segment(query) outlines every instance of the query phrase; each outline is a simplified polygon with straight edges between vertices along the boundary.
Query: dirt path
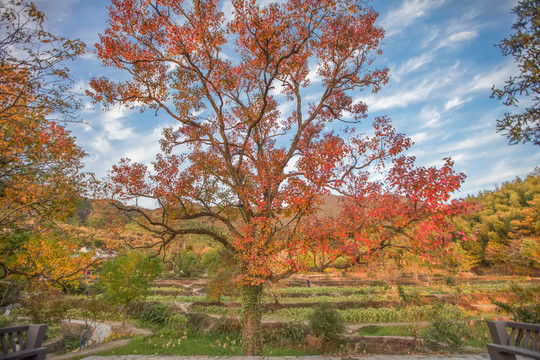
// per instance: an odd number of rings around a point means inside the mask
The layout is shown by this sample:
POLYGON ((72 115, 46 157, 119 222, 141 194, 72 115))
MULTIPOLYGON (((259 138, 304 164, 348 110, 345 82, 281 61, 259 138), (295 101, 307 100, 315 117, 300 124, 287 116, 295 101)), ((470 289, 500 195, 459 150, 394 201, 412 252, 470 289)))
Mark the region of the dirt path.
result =
MULTIPOLYGON (((68 360, 77 357, 84 357, 104 351, 111 350, 128 344, 131 340, 131 338, 113 341, 96 343, 88 346, 84 350, 63 354, 47 354, 47 360, 68 360)), ((108 328, 113 332, 117 334, 123 334, 137 336, 149 336, 153 334, 152 330, 136 327, 134 323, 126 322, 126 326, 122 326, 122 322, 106 321, 101 323, 97 323, 96 326, 103 329, 108 328)))

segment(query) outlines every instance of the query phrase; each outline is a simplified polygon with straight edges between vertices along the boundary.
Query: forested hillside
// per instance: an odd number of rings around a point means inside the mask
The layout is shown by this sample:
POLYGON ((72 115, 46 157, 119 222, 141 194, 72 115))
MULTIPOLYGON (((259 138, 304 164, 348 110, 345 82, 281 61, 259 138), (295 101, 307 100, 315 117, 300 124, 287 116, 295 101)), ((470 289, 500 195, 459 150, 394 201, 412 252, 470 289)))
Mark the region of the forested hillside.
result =
POLYGON ((461 216, 456 222, 458 228, 465 233, 474 233, 476 240, 464 242, 463 247, 475 260, 480 268, 490 267, 500 271, 517 272, 526 274, 540 267, 540 168, 536 168, 526 179, 522 180, 518 178, 511 182, 504 183, 492 191, 484 191, 474 197, 470 197, 469 201, 478 203, 478 210, 469 215, 461 216))
MULTIPOLYGON (((453 253, 441 260, 437 267, 430 263, 429 268, 449 271, 469 270, 481 272, 530 274, 540 270, 540 170, 538 168, 523 180, 517 178, 513 181, 505 183, 492 190, 487 190, 467 199, 476 206, 471 214, 457 218, 454 239, 453 253), (464 234, 468 240, 461 240, 464 234)), ((91 247, 100 247, 104 245, 112 223, 115 231, 122 230, 115 235, 132 239, 136 237, 143 238, 148 236, 131 221, 124 218, 111 204, 84 199, 80 204, 76 214, 70 222, 70 227, 85 235, 85 245, 91 247)), ((190 235, 166 248, 166 259, 170 270, 177 272, 184 268, 184 272, 197 275, 197 270, 203 271, 204 255, 212 250, 212 242, 202 236, 190 235), (182 266, 183 258, 186 263, 182 266)), ((427 265, 412 255, 394 251, 370 266, 398 267, 402 272, 409 272, 427 265)), ((318 217, 334 217, 340 212, 341 203, 339 197, 328 195, 318 212, 318 217)))

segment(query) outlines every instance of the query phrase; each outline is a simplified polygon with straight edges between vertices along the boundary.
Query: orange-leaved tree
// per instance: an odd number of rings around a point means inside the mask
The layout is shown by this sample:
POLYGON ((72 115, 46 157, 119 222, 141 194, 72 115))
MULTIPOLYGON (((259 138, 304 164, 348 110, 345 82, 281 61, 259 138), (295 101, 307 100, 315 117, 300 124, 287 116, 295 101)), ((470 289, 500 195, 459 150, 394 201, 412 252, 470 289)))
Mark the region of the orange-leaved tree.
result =
MULTIPOLYGON (((72 272, 81 275, 82 269, 78 265, 61 274, 55 268, 54 253, 65 262, 73 258, 73 264, 86 266, 87 262, 76 260, 72 243, 65 242, 63 248, 58 248, 60 238, 53 232, 55 221, 63 219, 76 209, 76 202, 84 190, 84 176, 82 172, 84 152, 75 144, 75 140, 62 124, 54 120, 72 121, 80 104, 71 89, 73 85, 64 62, 75 58, 84 51, 84 43, 56 37, 43 28, 44 15, 33 3, 17 0, 3 1, 0 11, 0 105, 0 258, 1 278, 13 275, 22 276, 28 279, 45 278, 64 285, 72 272)), ((78 259, 86 258, 85 254, 78 259)))
POLYGON ((447 225, 447 216, 460 207, 449 202, 450 194, 460 186, 465 176, 453 172, 451 160, 439 168, 415 168, 413 159, 402 155, 412 142, 394 129, 386 117, 377 118, 362 133, 359 126, 366 117, 367 105, 351 97, 366 88, 375 92, 387 81, 388 70, 372 67, 384 31, 374 23, 378 15, 361 0, 292 0, 260 6, 253 1, 232 0, 232 13, 225 15, 219 1, 201 0, 185 3, 179 0, 113 0, 109 10, 109 27, 102 36, 96 52, 104 64, 124 71, 128 80, 116 82, 100 77, 91 81, 93 99, 105 106, 120 105, 160 111, 179 122, 163 132, 162 150, 149 170, 145 165, 125 159, 113 169, 106 189, 114 204, 153 235, 153 241, 139 246, 154 246, 164 251, 169 243, 187 234, 207 235, 233 253, 241 269, 244 355, 261 354, 261 295, 265 282, 279 280, 307 266, 306 261, 312 251, 326 253, 331 260, 343 253, 350 264, 361 260, 364 251, 382 250, 393 245, 390 234, 377 246, 373 240, 381 233, 403 233, 410 228, 423 236, 418 241, 428 244, 439 241, 447 225), (351 199, 351 211, 367 208, 360 202, 371 201, 368 209, 357 214, 344 212, 343 217, 350 216, 347 228, 339 221, 322 226, 307 226, 325 194, 341 193, 351 199), (157 208, 149 211, 138 205, 143 198, 154 200, 157 208), (409 196, 403 207, 394 208, 403 196, 409 196), (332 244, 320 235, 325 232, 332 236, 332 244), (373 248, 364 246, 368 240, 373 242, 373 248), (318 246, 317 237, 327 242, 318 246))

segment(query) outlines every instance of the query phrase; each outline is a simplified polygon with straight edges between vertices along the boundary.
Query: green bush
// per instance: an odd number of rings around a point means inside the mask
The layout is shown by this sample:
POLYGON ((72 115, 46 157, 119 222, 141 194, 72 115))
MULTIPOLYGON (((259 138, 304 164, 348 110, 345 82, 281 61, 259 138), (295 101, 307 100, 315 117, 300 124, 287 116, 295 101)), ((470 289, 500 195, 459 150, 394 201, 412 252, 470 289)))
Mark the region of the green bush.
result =
POLYGON ((211 249, 204 254, 201 260, 201 264, 202 268, 206 271, 207 274, 214 274, 216 271, 216 269, 219 264, 221 258, 220 253, 217 249, 211 249))
POLYGON ((494 301, 493 304, 497 306, 501 310, 505 312, 509 313, 513 315, 512 320, 520 322, 535 324, 540 324, 540 304, 526 305, 513 304, 509 304, 499 301, 494 301))
POLYGON ((42 293, 28 294, 21 303, 21 313, 31 318, 32 323, 43 324, 58 324, 61 320, 65 318, 65 315, 68 309, 72 307, 68 299, 60 293, 51 292, 47 293, 42 293))
POLYGON ((213 325, 213 319, 209 316, 205 314, 201 313, 190 313, 187 318, 187 325, 192 331, 199 332, 203 332, 208 329, 213 325))
POLYGON ((465 339, 467 336, 467 328, 464 322, 453 319, 437 318, 422 332, 421 337, 426 340, 433 342, 438 346, 440 344, 445 344, 453 349, 459 349, 464 345, 465 339))
POLYGON ((457 283, 457 279, 456 277, 451 275, 446 275, 448 276, 444 276, 443 279, 444 284, 448 286, 455 286, 457 283))
POLYGON ((171 313, 171 309, 168 305, 156 302, 146 304, 143 308, 138 315, 139 319, 144 323, 154 325, 161 327, 165 326, 169 320, 171 313))
POLYGON ((188 277, 194 277, 198 275, 202 269, 200 262, 196 255, 192 251, 188 251, 182 254, 181 264, 180 267, 183 274, 188 277))
POLYGON ((309 319, 309 327, 312 333, 317 336, 322 337, 327 340, 335 340, 339 334, 343 332, 345 328, 343 319, 340 314, 339 311, 327 303, 323 303, 314 309, 309 319))
POLYGON ((308 329, 307 325, 304 324, 297 321, 281 323, 270 323, 266 324, 262 327, 264 344, 268 346, 281 346, 285 343, 292 343, 294 344, 303 343, 306 337, 308 329))
POLYGON ((530 284, 523 284, 516 282, 511 282, 508 287, 508 291, 515 295, 516 301, 513 301, 506 303, 499 301, 492 302, 501 310, 513 315, 513 320, 516 321, 536 324, 540 324, 540 305, 537 301, 537 297, 540 292, 540 288, 538 285, 530 284))
POLYGON ((415 290, 408 292, 406 292, 404 287, 400 285, 397 288, 398 294, 401 301, 405 304, 407 304, 415 302, 420 300, 419 293, 415 290))
POLYGON ((213 332, 219 334, 223 334, 233 336, 237 336, 241 334, 242 327, 240 321, 233 318, 225 317, 221 317, 216 323, 213 328, 213 332))
POLYGON ((307 334, 308 329, 307 325, 297 321, 286 323, 286 324, 282 331, 282 336, 285 341, 289 341, 299 343, 303 342, 307 334))

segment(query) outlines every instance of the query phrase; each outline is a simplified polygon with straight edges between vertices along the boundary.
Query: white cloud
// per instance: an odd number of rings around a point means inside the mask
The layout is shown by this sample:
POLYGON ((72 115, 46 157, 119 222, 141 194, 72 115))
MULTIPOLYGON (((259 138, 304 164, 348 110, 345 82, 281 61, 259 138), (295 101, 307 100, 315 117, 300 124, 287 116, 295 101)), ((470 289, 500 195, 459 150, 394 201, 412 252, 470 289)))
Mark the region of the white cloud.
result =
POLYGON ((486 73, 476 75, 471 82, 467 85, 469 92, 477 91, 481 91, 491 89, 492 85, 501 86, 510 76, 515 74, 517 69, 516 65, 513 61, 509 61, 504 66, 493 69, 486 73))
POLYGON ((425 132, 422 132, 414 134, 411 136, 410 137, 415 144, 418 144, 423 142, 428 138, 428 134, 425 132))
POLYGON ((284 96, 284 95, 280 93, 282 92, 284 88, 281 82, 276 80, 276 81, 273 82, 273 88, 269 91, 270 95, 275 96, 284 96))
MULTIPOLYGON (((363 100, 367 103, 370 110, 375 111, 398 107, 405 107, 412 103, 417 103, 426 99, 432 94, 433 90, 439 86, 439 82, 435 81, 431 82, 427 80, 423 80, 410 90, 406 89, 400 89, 391 95, 385 96, 370 96, 363 100)), ((354 101, 360 100, 359 98, 354 101)))
POLYGON ((109 142, 106 138, 98 136, 95 136, 91 142, 90 143, 91 148, 95 151, 101 153, 109 153, 111 150, 111 146, 109 142))
POLYGON ((463 32, 456 33, 451 35, 448 39, 448 41, 453 42, 458 42, 470 40, 476 38, 479 34, 475 31, 461 31, 463 32))
POLYGON ((500 140, 500 135, 493 131, 488 130, 483 132, 477 132, 472 134, 467 138, 459 142, 453 144, 449 144, 439 151, 442 153, 449 153, 454 151, 461 150, 471 149, 479 147, 489 145, 487 144, 495 143, 500 140))
POLYGON ((440 118, 441 120, 441 114, 436 109, 432 107, 424 106, 418 116, 418 118, 424 125, 424 127, 430 128, 434 128, 442 126, 441 125, 440 118))
POLYGON ((451 33, 446 37, 438 44, 437 48, 456 46, 459 43, 466 41, 469 41, 477 37, 478 33, 475 31, 464 31, 456 33, 451 33))
POLYGON ((110 140, 124 140, 130 138, 134 136, 133 128, 128 127, 124 124, 122 120, 128 114, 128 109, 121 107, 116 107, 107 112, 105 112, 101 122, 103 125, 103 129, 107 135, 110 140))
POLYGON ((469 162, 469 154, 463 153, 459 153, 457 154, 456 154, 451 157, 454 162, 459 165, 463 165, 469 162))
POLYGON ((381 22, 384 29, 386 29, 386 38, 401 32, 410 25, 417 19, 427 14, 427 12, 440 6, 444 3, 444 0, 405 0, 399 8, 391 11, 383 18, 381 22))
POLYGON ((434 58, 433 53, 425 53, 418 56, 409 59, 404 63, 403 63, 396 69, 390 72, 391 77, 398 82, 400 81, 402 77, 417 70, 421 68, 425 65, 431 62, 434 58))
POLYGON ((311 64, 313 65, 309 66, 309 73, 307 77, 307 78, 310 82, 310 84, 321 82, 322 80, 321 76, 317 74, 317 72, 319 69, 319 65, 317 64, 311 64))
POLYGON ((464 99, 459 97, 460 96, 456 96, 446 102, 444 109, 447 110, 449 110, 460 106, 463 104, 472 100, 472 98, 468 98, 464 99))
POLYGON ((231 0, 228 0, 223 3, 221 10, 224 14, 225 18, 225 22, 228 22, 232 20, 233 19, 234 7, 231 0))

